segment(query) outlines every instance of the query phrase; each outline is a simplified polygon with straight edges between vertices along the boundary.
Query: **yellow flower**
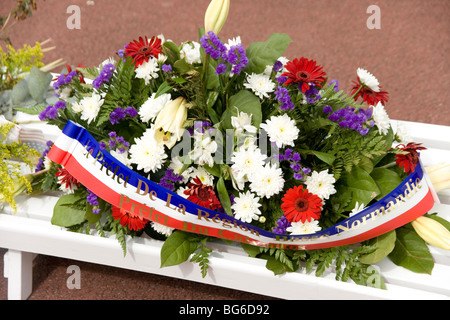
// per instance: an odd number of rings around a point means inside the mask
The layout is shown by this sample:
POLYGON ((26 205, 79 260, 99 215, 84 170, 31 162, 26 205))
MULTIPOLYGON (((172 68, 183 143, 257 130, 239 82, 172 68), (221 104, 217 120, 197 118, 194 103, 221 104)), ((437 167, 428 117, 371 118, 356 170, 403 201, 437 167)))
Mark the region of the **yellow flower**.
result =
POLYGON ((212 31, 217 35, 218 35, 225 23, 227 19, 229 11, 230 4, 230 0, 212 0, 206 12, 205 17, 205 33, 212 31))
POLYGON ((179 141, 184 131, 184 127, 183 126, 187 118, 187 111, 190 105, 184 98, 180 97, 165 105, 159 113, 155 121, 154 128, 155 134, 155 138, 159 145, 166 145, 169 149, 173 147, 177 141, 179 141))
POLYGON ((450 250, 450 231, 437 221, 427 217, 422 216, 411 223, 413 227, 418 234, 424 241, 433 246, 446 250, 450 250))
POLYGON ((450 164, 447 164, 442 163, 435 165, 427 167, 426 166, 426 171, 429 177, 436 192, 438 192, 445 189, 449 189, 450 187, 450 164))

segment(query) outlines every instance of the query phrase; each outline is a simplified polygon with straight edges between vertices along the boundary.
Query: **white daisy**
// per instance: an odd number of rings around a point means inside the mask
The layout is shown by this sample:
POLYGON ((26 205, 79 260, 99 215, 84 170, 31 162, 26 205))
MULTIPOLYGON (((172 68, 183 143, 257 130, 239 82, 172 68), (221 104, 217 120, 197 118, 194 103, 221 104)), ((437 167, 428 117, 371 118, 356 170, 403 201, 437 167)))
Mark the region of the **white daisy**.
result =
POLYGON ((365 206, 364 203, 360 204, 358 203, 360 202, 356 202, 355 207, 351 212, 350 211, 349 217, 351 217, 355 215, 363 210, 364 210, 365 206))
POLYGON ((273 116, 268 120, 264 123, 259 126, 264 129, 270 137, 270 141, 276 143, 277 147, 281 148, 285 146, 294 146, 294 141, 298 138, 299 130, 296 125, 295 121, 286 114, 280 116, 273 116))
POLYGON ((190 196, 188 195, 187 195, 183 192, 189 189, 188 187, 181 187, 176 191, 177 195, 178 195, 186 199, 190 196))
POLYGON ((164 94, 160 95, 157 99, 156 97, 155 99, 156 93, 153 93, 141 107, 140 106, 139 113, 140 117, 143 122, 147 122, 151 120, 154 120, 159 113, 165 105, 172 101, 171 96, 170 94, 164 94))
POLYGON ((397 125, 397 130, 396 134, 401 143, 408 144, 406 143, 412 142, 412 139, 409 131, 402 123, 398 122, 397 125))
POLYGON ((158 73, 160 69, 159 70, 158 62, 156 58, 150 58, 148 62, 144 61, 142 65, 138 66, 135 71, 136 75, 136 78, 144 79, 147 86, 150 82, 150 80, 155 79, 159 77, 158 73))
POLYGON ((237 150, 233 154, 231 158, 232 163, 232 168, 237 174, 236 176, 238 180, 243 179, 247 179, 251 176, 260 171, 267 157, 266 155, 262 154, 260 149, 256 145, 252 145, 247 148, 242 147, 237 150))
POLYGON ((262 212, 258 208, 262 206, 259 202, 260 198, 256 196, 249 191, 245 193, 240 193, 239 196, 234 199, 234 203, 231 207, 235 214, 235 218, 244 222, 250 223, 254 220, 258 220, 262 212))
POLYGON ((120 153, 114 150, 112 150, 111 149, 110 154, 121 163, 129 168, 131 168, 131 163, 128 157, 128 152, 120 153))
POLYGON ((81 109, 81 119, 84 120, 88 121, 89 125, 97 116, 104 101, 100 95, 95 93, 90 97, 85 97, 84 99, 80 101, 79 105, 81 109))
POLYGON ((379 133, 385 135, 387 134, 390 127, 390 120, 388 115, 382 103, 378 102, 377 106, 373 106, 373 117, 375 124, 378 128, 379 129, 379 133))
POLYGON ((254 192, 259 196, 268 198, 281 192, 284 186, 284 181, 282 169, 277 167, 275 164, 271 166, 269 162, 263 168, 258 171, 258 173, 250 177, 250 189, 254 192))
POLYGON ((335 194, 337 190, 333 187, 336 180, 333 175, 328 173, 328 169, 320 172, 314 171, 311 175, 306 178, 305 182, 308 190, 319 197, 324 200, 329 199, 330 195, 335 194))
POLYGON ((181 50, 180 49, 180 54, 182 58, 185 58, 186 62, 190 64, 199 64, 201 63, 200 44, 194 41, 190 42, 187 42, 183 44, 181 50))
POLYGON ((137 164, 137 170, 144 170, 145 173, 154 172, 161 168, 167 156, 164 150, 164 146, 159 146, 157 142, 154 137, 154 129, 148 129, 141 138, 135 138, 135 144, 131 146, 129 150, 131 163, 137 164))
POLYGON ((224 44, 228 51, 231 47, 234 46, 238 45, 242 43, 240 36, 237 37, 233 38, 234 39, 229 39, 227 44, 226 42, 225 44, 224 44))
POLYGON ((191 167, 187 169, 182 172, 181 173, 182 168, 183 170, 184 164, 178 156, 172 158, 169 167, 175 174, 180 175, 183 177, 183 181, 181 182, 186 182, 189 178, 192 171, 192 169, 191 167))
POLYGON ((72 103, 71 107, 73 112, 77 114, 82 112, 83 109, 80 103, 79 102, 75 102, 73 103, 72 103))
POLYGON ((154 230, 160 234, 161 234, 167 237, 171 235, 174 230, 174 229, 169 227, 155 222, 151 222, 151 225, 154 230))
POLYGON ((379 92, 380 90, 379 83, 378 79, 366 70, 359 68, 357 70, 357 74, 361 82, 375 92, 379 92))
POLYGON ((237 117, 232 116, 231 119, 231 123, 232 125, 235 130, 236 135, 238 135, 244 132, 245 131, 252 133, 256 133, 257 130, 256 127, 251 124, 252 119, 252 115, 243 112, 239 112, 237 117))
POLYGON ((271 81, 270 77, 266 75, 262 74, 258 74, 252 73, 253 74, 247 76, 247 82, 243 84, 246 88, 250 89, 261 99, 268 98, 269 96, 268 94, 274 91, 275 87, 275 83, 271 81))
POLYGON ((285 230, 289 232, 293 235, 296 235, 313 234, 321 230, 320 226, 318 225, 318 221, 317 221, 313 219, 312 218, 310 222, 306 221, 303 224, 301 221, 297 222, 292 222, 290 227, 289 227, 285 230))
POLYGON ((205 185, 209 186, 213 186, 214 182, 214 176, 208 172, 207 173, 206 169, 200 166, 196 167, 198 168, 193 168, 191 172, 190 173, 190 179, 199 178, 201 182, 205 185))

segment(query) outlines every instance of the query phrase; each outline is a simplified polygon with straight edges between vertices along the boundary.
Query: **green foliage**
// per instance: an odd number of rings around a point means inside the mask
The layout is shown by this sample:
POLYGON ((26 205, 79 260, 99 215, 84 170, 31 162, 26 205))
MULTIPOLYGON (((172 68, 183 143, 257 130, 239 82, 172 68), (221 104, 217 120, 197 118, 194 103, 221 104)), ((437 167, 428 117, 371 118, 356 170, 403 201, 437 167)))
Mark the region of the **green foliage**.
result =
MULTIPOLYGON (((371 285, 368 279, 373 275, 374 269, 367 264, 361 261, 361 257, 366 257, 377 249, 369 245, 362 245, 352 249, 348 246, 311 250, 292 250, 258 247, 246 244, 242 244, 243 249, 252 257, 259 258, 267 260, 266 267, 276 275, 279 275, 288 272, 293 272, 304 269, 307 274, 313 272, 318 277, 322 276, 326 271, 332 269, 336 274, 336 280, 346 282, 350 279, 361 285, 371 285)), ((379 287, 384 289, 384 284, 380 283, 379 287)), ((378 277, 380 282, 382 277, 378 277)))
POLYGON ((15 212, 18 209, 14 198, 25 191, 30 192, 32 191, 32 186, 31 184, 34 178, 31 174, 25 176, 22 172, 21 163, 22 163, 31 170, 37 162, 39 156, 38 152, 27 145, 19 142, 15 142, 10 144, 6 144, 6 139, 8 132, 16 125, 12 124, 8 124, 0 125, 0 181, 3 181, 0 185, 0 203, 8 203, 15 212))
POLYGON ((390 260, 396 264, 414 272, 419 273, 431 274, 434 266, 434 260, 425 241, 416 233, 410 224, 409 224, 404 227, 396 229, 396 240, 395 247, 389 255, 390 260))
POLYGON ((39 68, 45 65, 42 61, 43 57, 44 57, 40 43, 36 43, 34 47, 25 44, 23 48, 16 50, 9 43, 6 47, 6 52, 0 45, 0 64, 3 68, 0 68, 0 91, 11 89, 21 80, 23 79, 24 74, 30 72, 33 67, 39 68))
POLYGON ((199 263, 203 277, 207 276, 207 271, 209 267, 209 256, 212 250, 206 247, 206 242, 208 237, 177 230, 170 235, 164 243, 161 252, 161 267, 168 267, 181 264, 186 261, 191 257, 190 261, 199 263))
POLYGON ((286 50, 288 46, 293 40, 286 34, 274 33, 264 42, 253 42, 248 48, 246 52, 249 62, 245 70, 248 74, 254 73, 258 74, 263 72, 267 65, 272 65, 276 62, 278 58, 282 56, 286 50))

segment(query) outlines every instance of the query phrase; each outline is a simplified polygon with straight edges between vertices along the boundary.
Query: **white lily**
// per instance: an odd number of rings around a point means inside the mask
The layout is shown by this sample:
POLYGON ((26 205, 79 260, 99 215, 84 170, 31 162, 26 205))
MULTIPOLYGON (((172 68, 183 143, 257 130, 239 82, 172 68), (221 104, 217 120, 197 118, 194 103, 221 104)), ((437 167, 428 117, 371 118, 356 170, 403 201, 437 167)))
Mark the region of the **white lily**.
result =
POLYGON ((187 111, 190 105, 184 98, 180 97, 165 105, 159 113, 155 121, 154 127, 155 134, 155 138, 159 145, 166 145, 170 149, 174 146, 176 142, 180 140, 184 131, 184 127, 183 126, 187 118, 187 111))

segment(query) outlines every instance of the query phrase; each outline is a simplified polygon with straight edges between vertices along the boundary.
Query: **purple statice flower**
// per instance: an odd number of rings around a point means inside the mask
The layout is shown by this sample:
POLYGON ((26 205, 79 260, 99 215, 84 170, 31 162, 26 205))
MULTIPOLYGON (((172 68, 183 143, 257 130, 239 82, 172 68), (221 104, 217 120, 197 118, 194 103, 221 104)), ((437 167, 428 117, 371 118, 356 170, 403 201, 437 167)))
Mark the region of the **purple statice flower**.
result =
POLYGON ((279 85, 275 93, 277 101, 280 103, 280 109, 284 111, 289 110, 293 110, 296 106, 292 103, 291 98, 287 89, 279 85))
POLYGON ((238 45, 231 46, 230 49, 223 53, 222 58, 225 61, 232 65, 231 73, 235 75, 238 75, 244 70, 247 65, 249 61, 246 55, 246 51, 242 44, 236 44, 238 45))
POLYGON ((200 42, 201 42, 201 46, 205 49, 205 53, 209 55, 215 60, 217 60, 222 57, 223 53, 227 51, 227 50, 225 46, 215 33, 211 31, 208 32, 208 33, 201 37, 200 42))
POLYGON ((126 57, 125 52, 127 48, 128 45, 124 45, 124 49, 119 49, 117 54, 119 54, 117 55, 123 59, 123 63, 127 62, 126 61, 126 57))
POLYGON ((98 201, 98 197, 93 192, 88 189, 87 192, 88 190, 87 201, 88 203, 94 206, 98 206, 99 205, 98 201))
POLYGON ((99 204, 98 200, 98 196, 93 193, 93 192, 88 189, 87 202, 91 205, 93 206, 93 214, 98 214, 100 213, 100 209, 98 208, 99 204))
POLYGON ((357 131, 362 135, 366 135, 369 130, 366 126, 373 127, 372 122, 370 118, 372 117, 372 110, 370 109, 366 110, 362 109, 357 110, 348 106, 347 107, 339 109, 334 112, 328 116, 328 119, 334 122, 338 122, 339 127, 357 131))
POLYGON ((171 191, 174 191, 176 182, 177 183, 179 183, 183 181, 183 177, 180 175, 174 173, 172 169, 167 169, 165 173, 165 176, 161 178, 159 185, 171 191))
POLYGON ((277 77, 276 79, 279 84, 282 85, 286 82, 288 78, 285 76, 279 76, 281 77, 277 77))
POLYGON ((63 74, 61 74, 54 83, 53 86, 53 87, 55 91, 59 90, 59 88, 65 84, 65 77, 67 77, 63 74))
MULTIPOLYGON (((316 86, 312 84, 309 89, 305 92, 305 95, 307 103, 313 103, 321 99, 318 88, 316 86)), ((301 90, 301 84, 299 87, 299 90, 301 90)))
POLYGON ((39 119, 42 121, 50 120, 52 119, 56 119, 58 115, 58 109, 54 106, 52 105, 50 105, 46 107, 46 109, 39 114, 39 119))
POLYGON ((115 70, 115 66, 112 64, 108 63, 103 66, 102 70, 97 78, 93 80, 92 86, 96 89, 100 89, 101 85, 106 82, 109 82, 115 70))
POLYGON ((50 149, 53 144, 53 143, 50 139, 46 144, 47 148, 42 154, 42 155, 39 159, 35 169, 35 172, 38 172, 44 169, 43 167, 44 163, 44 160, 50 150, 50 149))
POLYGON ((333 80, 331 81, 330 82, 330 86, 334 84, 335 86, 334 85, 334 90, 336 93, 339 92, 339 81, 337 80, 333 80))
POLYGON ((69 72, 65 78, 64 80, 64 84, 66 84, 66 85, 70 83, 75 75, 78 73, 74 70, 74 71, 69 72))
POLYGON ((303 167, 301 163, 300 164, 301 159, 301 155, 297 152, 295 152, 291 149, 289 148, 285 150, 284 154, 281 154, 278 156, 280 161, 286 161, 290 162, 290 167, 292 170, 294 174, 294 178, 297 180, 303 180, 305 176, 311 172, 310 168, 303 167))
POLYGON ((167 64, 164 64, 162 67, 163 72, 166 72, 167 73, 172 71, 172 66, 167 64))
POLYGON ((280 235, 282 235, 286 234, 286 229, 290 227, 291 225, 291 224, 284 215, 280 217, 277 222, 277 226, 273 228, 273 233, 280 235))
POLYGON ((64 110, 66 107, 66 102, 59 100, 61 101, 56 102, 56 105, 55 103, 54 108, 58 109, 59 110, 64 110))
POLYGON ((111 124, 118 124, 120 120, 124 119, 126 115, 126 111, 121 108, 117 108, 112 112, 110 114, 110 120, 111 124))
POLYGON ((323 113, 327 114, 327 115, 331 113, 332 111, 333 113, 333 110, 331 106, 327 105, 325 107, 324 105, 323 112, 323 113))
POLYGON ((134 117, 138 115, 138 111, 134 108, 130 106, 125 109, 125 113, 130 117, 134 117))
MULTIPOLYGON (((110 138, 108 142, 108 143, 110 150, 115 150, 122 154, 129 150, 130 144, 130 143, 120 136, 118 136, 116 132, 113 131, 108 134, 110 138)), ((105 149, 106 147, 106 143, 104 143, 103 145, 105 149)))
POLYGON ((275 72, 279 72, 283 67, 283 63, 282 62, 278 60, 279 61, 276 61, 273 67, 273 71, 275 72))
POLYGON ((221 63, 217 66, 216 70, 216 74, 220 75, 226 72, 227 68, 226 64, 222 63, 221 63))

